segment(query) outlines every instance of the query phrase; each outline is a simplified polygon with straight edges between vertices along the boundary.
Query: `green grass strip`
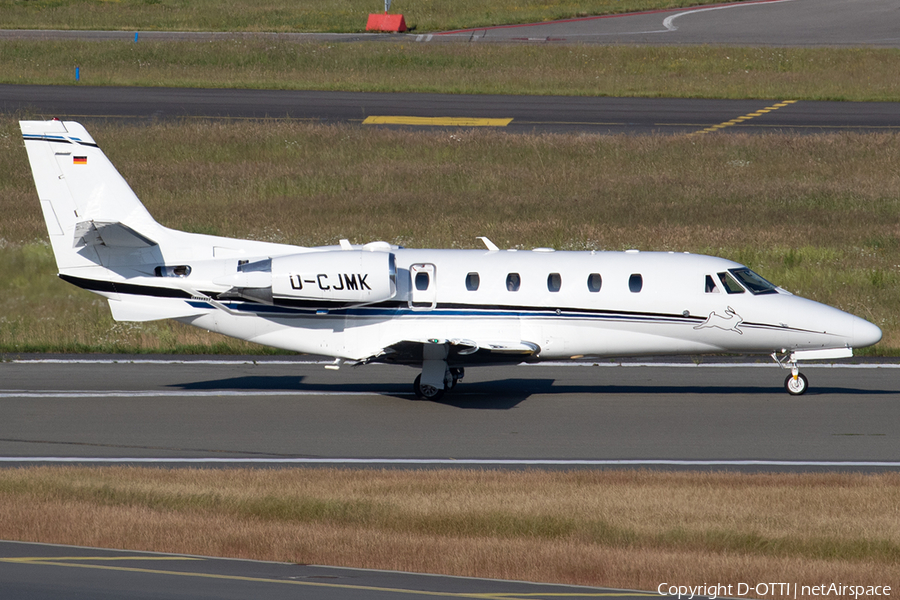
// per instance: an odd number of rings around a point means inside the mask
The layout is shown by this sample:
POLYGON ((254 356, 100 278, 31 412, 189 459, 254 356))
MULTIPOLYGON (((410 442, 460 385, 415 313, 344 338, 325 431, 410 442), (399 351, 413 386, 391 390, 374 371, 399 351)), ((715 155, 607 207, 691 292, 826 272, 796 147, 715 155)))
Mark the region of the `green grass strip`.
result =
POLYGON ((234 39, 214 42, 38 41, 32 40, 0 41, 0 83, 74 85, 76 66, 83 85, 336 90, 354 91, 542 95, 737 98, 873 101, 900 101, 900 49, 847 49, 602 46, 551 46, 393 43, 305 43, 259 39, 234 39))
MULTIPOLYGON (((15 29, 218 31, 267 32, 359 32, 365 29, 368 14, 383 12, 383 0, 267 0, 259 2, 251 0, 45 0, 0 0, 0 28, 15 29)), ((506 24, 537 22, 569 18, 711 4, 719 0, 454 0, 449 2, 437 0, 393 0, 390 12, 404 15, 408 27, 418 32, 435 31, 506 24)))

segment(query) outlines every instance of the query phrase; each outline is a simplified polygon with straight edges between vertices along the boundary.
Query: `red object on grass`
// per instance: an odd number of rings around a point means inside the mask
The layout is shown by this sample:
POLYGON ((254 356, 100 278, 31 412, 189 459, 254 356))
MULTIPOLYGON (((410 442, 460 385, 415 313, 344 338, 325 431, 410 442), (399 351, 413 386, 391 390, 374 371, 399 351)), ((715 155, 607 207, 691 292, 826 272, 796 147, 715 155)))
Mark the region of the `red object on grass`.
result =
POLYGON ((404 18, 402 14, 385 14, 369 14, 366 31, 397 32, 405 32, 407 29, 404 18))

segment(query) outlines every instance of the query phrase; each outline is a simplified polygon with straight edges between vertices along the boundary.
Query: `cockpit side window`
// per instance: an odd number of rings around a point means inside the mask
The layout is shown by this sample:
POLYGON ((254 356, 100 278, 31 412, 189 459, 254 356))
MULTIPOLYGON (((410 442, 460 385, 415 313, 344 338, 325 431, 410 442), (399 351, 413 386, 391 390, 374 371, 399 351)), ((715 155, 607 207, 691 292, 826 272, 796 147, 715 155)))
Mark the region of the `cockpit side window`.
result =
POLYGON ((747 268, 740 268, 738 269, 730 269, 730 273, 742 283, 752 294, 756 295, 777 293, 777 287, 754 272, 747 268))
POLYGON ((728 294, 738 294, 746 292, 735 279, 732 275, 727 272, 721 272, 717 274, 723 286, 728 294))
POLYGON ((721 293, 713 278, 711 275, 706 275, 705 280, 705 293, 721 293))

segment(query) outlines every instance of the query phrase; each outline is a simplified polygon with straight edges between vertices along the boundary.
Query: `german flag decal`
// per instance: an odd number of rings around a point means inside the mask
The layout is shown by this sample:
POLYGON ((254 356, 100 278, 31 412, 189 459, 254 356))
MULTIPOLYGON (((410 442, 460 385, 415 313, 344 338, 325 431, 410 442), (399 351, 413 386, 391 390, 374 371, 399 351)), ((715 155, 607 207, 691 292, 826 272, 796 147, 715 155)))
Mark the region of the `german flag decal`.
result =
POLYGON ((86 165, 87 163, 87 157, 85 156, 74 156, 73 159, 73 164, 78 165, 86 165))

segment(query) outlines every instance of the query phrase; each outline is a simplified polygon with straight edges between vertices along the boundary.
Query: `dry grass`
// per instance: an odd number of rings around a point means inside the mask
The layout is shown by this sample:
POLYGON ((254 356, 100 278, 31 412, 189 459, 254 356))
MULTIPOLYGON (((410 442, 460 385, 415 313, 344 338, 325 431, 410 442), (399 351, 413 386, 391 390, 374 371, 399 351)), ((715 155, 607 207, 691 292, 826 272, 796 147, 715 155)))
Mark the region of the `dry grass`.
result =
MULTIPOLYGON (((897 134, 794 136, 762 136, 648 137, 577 135, 512 136, 487 131, 415 132, 270 121, 163 123, 150 125, 90 124, 95 137, 159 222, 177 229, 306 245, 332 244, 345 237, 356 243, 382 239, 410 247, 477 247, 476 236, 486 235, 502 247, 618 250, 628 248, 700 252, 736 259, 790 290, 868 318, 884 329, 883 353, 900 347, 900 317, 895 308, 900 289, 900 139, 897 134)), ((150 351, 204 342, 196 333, 167 324, 113 325, 101 300, 56 280, 42 220, 16 124, 8 119, 0 128, 0 146, 9 167, 0 173, 0 272, 4 293, 0 299, 0 346, 8 351, 97 349, 112 351, 150 351), (69 326, 82 311, 87 317, 77 332, 69 326)), ((244 351, 251 346, 225 347, 222 351, 244 351)))
POLYGON ((845 474, 713 474, 610 471, 545 472, 429 471, 303 469, 295 470, 158 470, 127 468, 46 468, 0 471, 0 538, 259 559, 649 589, 665 582, 696 585, 705 582, 788 581, 810 586, 833 580, 863 585, 890 585, 900 581, 900 523, 895 516, 900 477, 896 474, 869 476, 845 474))

